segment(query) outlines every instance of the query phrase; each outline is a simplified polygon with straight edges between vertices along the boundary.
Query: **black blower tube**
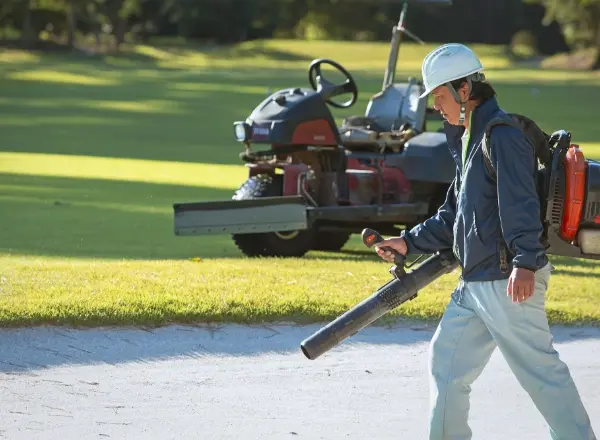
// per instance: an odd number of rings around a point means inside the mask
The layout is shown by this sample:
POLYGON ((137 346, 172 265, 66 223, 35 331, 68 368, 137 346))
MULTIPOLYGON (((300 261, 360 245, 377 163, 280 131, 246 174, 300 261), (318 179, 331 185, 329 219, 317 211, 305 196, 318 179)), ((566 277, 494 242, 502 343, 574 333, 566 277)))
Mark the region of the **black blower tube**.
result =
MULTIPOLYGON (((457 267, 458 263, 451 250, 445 250, 429 257, 417 266, 409 273, 404 272, 404 256, 394 251, 396 266, 391 267, 390 272, 394 275, 393 279, 381 287, 373 294, 303 341, 300 346, 303 353, 308 359, 313 360, 370 324, 377 319, 405 302, 414 299, 420 290, 443 275, 451 272, 457 267)), ((370 229, 364 229, 363 234, 363 241, 369 247, 384 239, 378 233, 370 229)))

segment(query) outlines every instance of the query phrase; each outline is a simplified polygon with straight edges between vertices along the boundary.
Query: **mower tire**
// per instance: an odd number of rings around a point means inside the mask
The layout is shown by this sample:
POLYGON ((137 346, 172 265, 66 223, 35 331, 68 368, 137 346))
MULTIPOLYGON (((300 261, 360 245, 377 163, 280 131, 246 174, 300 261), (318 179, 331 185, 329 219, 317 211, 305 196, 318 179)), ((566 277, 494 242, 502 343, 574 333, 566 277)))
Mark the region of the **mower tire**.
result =
MULTIPOLYGON (((253 257, 301 257, 314 247, 315 239, 315 230, 299 230, 293 231, 260 233, 246 234, 231 234, 236 245, 246 256, 253 257)), ((283 196, 283 175, 260 174, 248 178, 234 194, 232 200, 244 200, 265 197, 283 196)))

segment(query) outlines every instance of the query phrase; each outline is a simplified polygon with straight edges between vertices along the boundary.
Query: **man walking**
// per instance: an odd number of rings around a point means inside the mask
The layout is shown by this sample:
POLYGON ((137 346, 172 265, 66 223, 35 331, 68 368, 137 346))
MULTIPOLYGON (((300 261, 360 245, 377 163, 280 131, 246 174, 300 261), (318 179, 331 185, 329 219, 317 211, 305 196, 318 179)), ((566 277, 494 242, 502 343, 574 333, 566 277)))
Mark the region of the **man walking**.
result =
POLYGON ((499 107, 494 89, 485 80, 479 58, 467 47, 460 44, 447 44, 434 49, 423 61, 422 72, 426 90, 422 97, 432 94, 435 109, 445 118, 444 127, 450 151, 457 164, 456 176, 437 214, 398 237, 386 240, 378 245, 378 253, 384 260, 393 261, 393 256, 380 248, 391 247, 403 254, 427 254, 452 247, 461 267, 461 277, 435 333, 430 348, 430 440, 447 439, 457 440, 471 439, 472 433, 468 423, 470 386, 480 375, 497 346, 515 375, 549 425, 551 438, 555 440, 596 440, 590 421, 568 369, 555 350, 545 311, 545 294, 553 268, 540 242, 543 228, 540 219, 540 206, 533 173, 535 156, 532 147, 521 130, 505 125, 495 127, 490 138, 491 161, 497 176, 492 178, 485 166, 481 143, 486 125, 492 118, 504 113, 499 107))

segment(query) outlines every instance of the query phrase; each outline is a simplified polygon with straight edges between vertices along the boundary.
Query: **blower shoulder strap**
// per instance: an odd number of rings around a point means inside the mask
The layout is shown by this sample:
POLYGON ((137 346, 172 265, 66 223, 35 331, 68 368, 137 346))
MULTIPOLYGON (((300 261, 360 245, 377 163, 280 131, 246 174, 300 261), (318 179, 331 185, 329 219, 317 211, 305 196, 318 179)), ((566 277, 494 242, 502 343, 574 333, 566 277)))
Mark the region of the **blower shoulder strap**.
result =
POLYGON ((508 125, 516 128, 523 132, 523 129, 518 120, 520 115, 512 114, 504 114, 493 118, 486 127, 482 143, 482 149, 484 157, 484 161, 487 169, 491 177, 496 181, 496 172, 491 160, 491 146, 489 140, 492 130, 495 126, 502 125, 508 125))

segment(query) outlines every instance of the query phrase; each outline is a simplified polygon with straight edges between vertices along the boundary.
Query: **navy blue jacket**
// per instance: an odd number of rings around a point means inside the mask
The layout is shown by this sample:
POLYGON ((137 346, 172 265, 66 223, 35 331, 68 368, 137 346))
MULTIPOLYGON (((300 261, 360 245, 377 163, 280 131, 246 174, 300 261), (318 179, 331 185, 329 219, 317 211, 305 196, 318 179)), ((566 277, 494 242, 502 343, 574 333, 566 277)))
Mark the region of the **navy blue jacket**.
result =
POLYGON ((470 136, 464 170, 462 164, 462 146, 461 137, 465 130, 464 126, 453 126, 446 122, 444 127, 450 151, 457 164, 456 175, 447 193, 446 200, 435 215, 410 230, 401 232, 408 246, 408 254, 428 254, 451 247, 462 268, 461 278, 466 281, 488 281, 508 278, 513 267, 527 268, 534 271, 544 266, 548 260, 540 240, 543 229, 540 219, 540 206, 533 173, 535 160, 533 149, 521 131, 513 127, 501 125, 494 128, 490 136, 491 160, 497 174, 497 186, 485 166, 481 143, 487 123, 502 111, 494 97, 474 109, 469 127, 470 136))

